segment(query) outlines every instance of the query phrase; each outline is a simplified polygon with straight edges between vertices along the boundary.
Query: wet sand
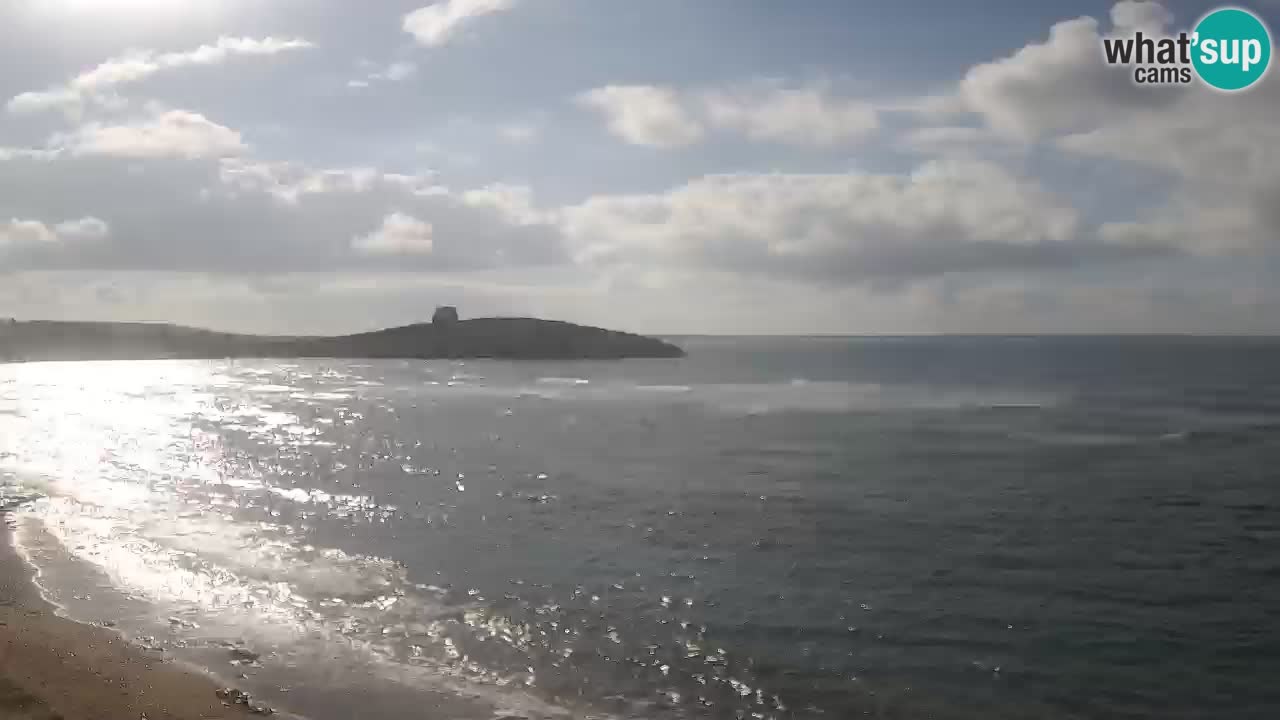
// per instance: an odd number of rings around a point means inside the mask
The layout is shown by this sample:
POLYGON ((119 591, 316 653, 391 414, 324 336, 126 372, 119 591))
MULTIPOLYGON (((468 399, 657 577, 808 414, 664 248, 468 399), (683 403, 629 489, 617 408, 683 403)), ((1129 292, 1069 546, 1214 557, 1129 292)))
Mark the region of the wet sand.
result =
POLYGON ((217 686, 208 678, 127 643, 109 629, 81 624, 58 616, 31 581, 32 570, 14 550, 10 529, 0 526, 0 655, 0 718, 18 720, 100 720, 106 718, 126 720, 190 720, 220 718, 243 718, 249 715, 242 706, 226 705, 215 694, 217 686))

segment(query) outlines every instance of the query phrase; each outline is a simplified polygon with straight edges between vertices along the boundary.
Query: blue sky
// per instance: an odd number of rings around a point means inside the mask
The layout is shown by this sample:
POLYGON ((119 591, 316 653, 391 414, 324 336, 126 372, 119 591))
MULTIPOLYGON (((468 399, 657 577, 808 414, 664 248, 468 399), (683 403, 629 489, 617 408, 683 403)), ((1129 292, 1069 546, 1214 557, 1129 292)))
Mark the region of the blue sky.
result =
MULTIPOLYGON (((1280 103, 1274 75, 1238 97, 1198 87, 1139 88, 1101 61, 1099 33, 1183 29, 1216 4, 1192 2, 774 2, 763 0, 385 0, 17 0, 0 11, 0 278, 0 316, 162 320, 268 332, 324 332, 425 319, 436 302, 460 303, 465 314, 539 314, 651 332, 1271 332, 1280 330, 1275 254, 1280 182, 1272 118, 1280 103)), ((1275 25, 1280 4, 1243 2, 1275 25)))

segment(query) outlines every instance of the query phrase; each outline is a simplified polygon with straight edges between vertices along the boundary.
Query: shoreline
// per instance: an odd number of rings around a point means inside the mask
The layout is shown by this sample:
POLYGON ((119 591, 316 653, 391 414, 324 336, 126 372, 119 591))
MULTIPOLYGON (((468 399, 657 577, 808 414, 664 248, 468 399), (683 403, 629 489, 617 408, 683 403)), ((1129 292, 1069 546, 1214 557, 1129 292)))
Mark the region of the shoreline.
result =
POLYGON ((218 686, 211 678, 138 648, 107 628, 83 624, 57 614, 57 609, 43 598, 34 581, 34 570, 16 549, 11 512, 0 512, 6 523, 0 543, 0 717, 22 720, 95 720, 101 718, 145 718, 149 720, 211 720, 249 717, 251 713, 243 706, 225 703, 217 695, 218 686))
MULTIPOLYGON (((325 717, 409 717, 487 720, 580 717, 532 697, 497 695, 456 685, 445 676, 422 670, 431 676, 379 674, 374 658, 343 655, 340 665, 310 673, 310 663, 340 660, 329 646, 292 648, 302 654, 281 656, 273 646, 255 647, 253 632, 206 636, 194 643, 184 643, 186 624, 174 631, 174 619, 136 606, 102 578, 79 576, 70 554, 31 518, 0 508, 6 522, 0 542, 0 720, 104 720, 108 718, 155 720, 227 720, 269 716, 290 720, 325 717), (265 657, 249 669, 228 669, 227 659, 240 660, 236 649, 265 657)), ((216 622, 196 631, 207 634, 216 622)))

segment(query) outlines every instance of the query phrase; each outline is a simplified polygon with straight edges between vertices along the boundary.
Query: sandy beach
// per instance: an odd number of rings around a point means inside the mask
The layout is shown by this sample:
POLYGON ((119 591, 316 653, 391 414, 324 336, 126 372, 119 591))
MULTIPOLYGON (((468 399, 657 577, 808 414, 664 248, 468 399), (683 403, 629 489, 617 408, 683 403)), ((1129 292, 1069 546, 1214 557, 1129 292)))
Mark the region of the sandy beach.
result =
POLYGON ((156 655, 134 647, 106 628, 84 625, 59 616, 41 597, 31 580, 32 570, 13 548, 11 533, 6 527, 0 547, 0 718, 19 720, 94 720, 105 719, 189 720, 244 717, 250 714, 241 706, 226 704, 216 694, 217 686, 208 678, 186 670, 156 655))

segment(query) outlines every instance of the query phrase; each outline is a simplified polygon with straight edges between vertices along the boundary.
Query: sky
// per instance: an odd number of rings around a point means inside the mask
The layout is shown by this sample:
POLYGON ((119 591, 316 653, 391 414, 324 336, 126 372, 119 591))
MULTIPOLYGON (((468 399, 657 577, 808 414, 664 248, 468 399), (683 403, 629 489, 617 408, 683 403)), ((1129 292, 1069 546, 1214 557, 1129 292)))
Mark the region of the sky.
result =
MULTIPOLYGON (((249 333, 335 333, 426 321, 437 304, 458 305, 463 316, 532 315, 655 334, 1173 333, 1280 334, 1280 80, 1273 71, 1244 93, 1222 94, 1203 85, 1138 87, 1127 70, 1103 64, 1102 37, 1187 30, 1216 3, 863 0, 369 0, 5 0, 0 15, 0 316, 33 319, 164 321, 249 333)), ((1237 2, 1280 28, 1280 1, 1237 2)))

